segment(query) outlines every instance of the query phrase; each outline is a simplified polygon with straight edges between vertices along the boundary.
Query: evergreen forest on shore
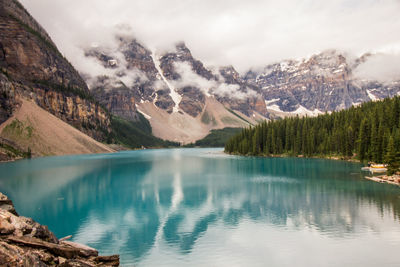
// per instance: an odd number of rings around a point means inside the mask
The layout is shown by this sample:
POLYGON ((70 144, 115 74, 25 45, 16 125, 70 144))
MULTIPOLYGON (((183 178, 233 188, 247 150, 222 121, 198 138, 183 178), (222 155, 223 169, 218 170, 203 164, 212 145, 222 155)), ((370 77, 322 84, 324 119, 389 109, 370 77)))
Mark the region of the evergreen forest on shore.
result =
POLYGON ((265 121, 256 126, 247 128, 227 141, 225 147, 225 152, 232 154, 256 156, 277 156, 332 157, 337 157, 345 159, 357 159, 364 162, 387 163, 389 176, 399 170, 400 164, 400 97, 387 98, 381 101, 363 103, 362 105, 345 110, 325 114, 314 117, 290 117, 278 120, 265 121))

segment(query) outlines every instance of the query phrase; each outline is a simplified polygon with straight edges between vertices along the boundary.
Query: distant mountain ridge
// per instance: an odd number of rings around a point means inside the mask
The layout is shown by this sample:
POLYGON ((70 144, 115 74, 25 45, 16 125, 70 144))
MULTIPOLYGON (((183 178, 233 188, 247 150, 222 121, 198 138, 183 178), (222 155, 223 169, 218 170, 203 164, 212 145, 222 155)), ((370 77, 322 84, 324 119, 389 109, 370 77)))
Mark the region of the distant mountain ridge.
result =
POLYGON ((183 42, 177 43, 175 49, 160 54, 145 48, 136 38, 116 37, 119 43, 118 48, 112 51, 100 46, 87 48, 85 54, 88 58, 95 59, 107 69, 115 70, 114 73, 86 78, 97 100, 104 104, 112 102, 116 109, 109 109, 116 114, 126 113, 125 118, 136 119, 131 115, 133 111, 142 112, 156 129, 155 135, 167 139, 184 142, 194 142, 196 138, 203 137, 212 129, 243 126, 256 123, 266 119, 298 115, 314 116, 329 111, 337 111, 372 100, 395 96, 400 93, 400 72, 398 81, 383 83, 377 81, 360 79, 354 73, 357 67, 374 55, 368 54, 356 59, 349 59, 345 54, 335 50, 328 50, 304 59, 283 61, 257 70, 249 70, 241 76, 233 66, 217 67, 208 67, 193 56, 190 50, 183 42), (172 129, 169 135, 157 130, 157 125, 173 124, 170 119, 176 113, 181 114, 180 122, 184 121, 197 124, 196 128, 193 125, 187 127, 189 132, 195 128, 202 134, 184 136, 172 129), (216 113, 206 104, 211 100, 216 105, 234 113, 234 117, 227 115, 224 121, 215 122, 216 113), (204 115, 214 117, 214 123, 204 123, 204 115), (166 115, 161 119, 154 118, 158 111, 166 115), (236 125, 229 124, 234 120, 236 125), (125 108, 126 103, 132 103, 125 108), (123 82, 128 80, 130 84, 123 82), (119 100, 115 99, 118 94, 119 100))
POLYGON ((388 84, 383 84, 376 81, 367 80, 363 80, 353 75, 354 70, 357 68, 361 60, 367 60, 364 56, 352 62, 346 58, 344 54, 334 50, 330 50, 314 55, 307 59, 297 60, 289 60, 267 66, 262 70, 258 72, 248 71, 243 78, 248 82, 257 86, 262 90, 264 98, 270 107, 275 107, 286 112, 295 112, 299 107, 303 107, 311 111, 336 111, 360 104, 367 101, 385 98, 397 95, 400 91, 400 72, 399 75, 399 81, 388 84))

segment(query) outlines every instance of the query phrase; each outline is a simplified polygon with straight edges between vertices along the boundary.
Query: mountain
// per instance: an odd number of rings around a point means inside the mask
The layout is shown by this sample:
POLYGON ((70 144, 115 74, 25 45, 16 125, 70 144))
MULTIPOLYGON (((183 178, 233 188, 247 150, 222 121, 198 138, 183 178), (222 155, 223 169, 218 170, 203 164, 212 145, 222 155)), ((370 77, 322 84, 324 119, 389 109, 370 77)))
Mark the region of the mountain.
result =
POLYGON ((364 56, 355 60, 349 59, 346 55, 335 50, 328 50, 305 59, 295 60, 288 60, 275 64, 269 65, 258 71, 249 71, 244 75, 244 79, 249 83, 259 87, 265 100, 268 109, 273 111, 295 113, 304 113, 311 115, 327 111, 336 111, 348 108, 354 105, 358 105, 364 102, 389 97, 396 95, 400 92, 400 82, 393 82, 385 84, 375 81, 360 79, 354 73, 358 66, 367 60, 373 55, 364 56))
MULTIPOLYGON (((232 66, 208 66, 195 57, 185 43, 179 41, 172 50, 161 51, 149 49, 133 36, 116 33, 114 45, 110 46, 99 44, 81 48, 84 58, 96 67, 76 70, 59 51, 47 33, 28 13, 17 0, 6 0, 1 2, 0 15, 0 124, 10 119, 21 107, 24 99, 29 101, 99 142, 116 143, 131 147, 177 145, 166 140, 187 144, 205 138, 213 129, 238 128, 254 125, 264 120, 299 115, 315 116, 324 112, 337 111, 369 101, 397 95, 400 91, 400 80, 380 82, 374 79, 361 78, 358 74, 360 68, 378 55, 366 54, 358 58, 353 58, 337 50, 328 50, 303 59, 286 60, 260 68, 254 68, 241 74, 232 66)), ((28 146, 18 148, 19 154, 27 153, 28 146)), ((16 138, 8 143, 15 144, 16 138)), ((30 126, 24 122, 25 128, 30 126)))
POLYGON ((105 110, 96 103, 91 95, 85 82, 79 74, 58 50, 46 32, 28 13, 18 1, 12 0, 3 0, 0 6, 0 26, 1 38, 0 45, 1 93, 3 94, 1 112, 0 123, 7 119, 18 105, 18 98, 29 99, 44 109, 99 141, 105 137, 103 132, 109 130, 110 121, 105 110))
POLYGON ((104 95, 100 102, 94 98, 85 81, 78 72, 59 51, 54 43, 46 32, 25 9, 17 0, 2 0, 0 6, 0 158, 4 160, 31 155, 50 155, 109 152, 115 151, 102 143, 119 143, 128 147, 155 146, 162 146, 171 144, 152 136, 151 127, 143 116, 137 114, 134 107, 129 114, 125 112, 138 97, 123 93, 110 96, 104 95), (118 115, 137 121, 131 122, 110 114, 109 110, 118 115), (128 137, 126 129, 131 129, 128 137))
POLYGON ((105 47, 97 46, 86 48, 84 53, 88 60, 94 60, 103 67, 103 71, 93 75, 87 73, 83 70, 83 75, 88 83, 95 98, 113 113, 131 121, 136 121, 139 113, 149 120, 155 136, 164 139, 179 142, 190 143, 202 138, 208 134, 210 130, 228 127, 243 127, 251 123, 255 124, 256 120, 243 115, 240 110, 234 111, 217 99, 219 90, 235 88, 220 81, 220 77, 209 70, 198 60, 193 57, 189 49, 182 43, 177 44, 175 50, 160 55, 147 49, 135 39, 124 36, 116 36, 116 47, 112 49, 105 47))
POLYGON ((98 45, 84 49, 87 60, 94 60, 104 68, 103 72, 92 75, 84 74, 93 94, 99 102, 108 107, 112 113, 133 121, 137 120, 136 113, 141 113, 150 121, 154 134, 161 138, 186 143, 191 143, 204 137, 213 129, 221 129, 227 127, 242 127, 268 119, 298 115, 314 116, 325 112, 336 111, 359 105, 364 102, 385 98, 399 94, 400 90, 400 80, 386 83, 360 78, 356 75, 358 67, 374 57, 371 53, 355 59, 335 50, 329 50, 303 59, 287 60, 260 68, 247 71, 242 75, 237 72, 233 66, 211 67, 207 66, 193 56, 189 48, 182 42, 176 44, 175 48, 169 51, 151 51, 133 37, 115 35, 116 45, 113 49, 98 45))

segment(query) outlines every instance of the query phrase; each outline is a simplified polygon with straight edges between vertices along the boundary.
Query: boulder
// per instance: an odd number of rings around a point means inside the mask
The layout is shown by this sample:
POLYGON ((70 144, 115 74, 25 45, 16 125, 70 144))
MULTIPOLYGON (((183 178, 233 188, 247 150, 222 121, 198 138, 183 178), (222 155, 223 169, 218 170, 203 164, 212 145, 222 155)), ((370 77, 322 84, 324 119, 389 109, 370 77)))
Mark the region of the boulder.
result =
POLYGON ((18 215, 11 200, 5 195, 0 192, 0 209, 6 210, 17 216, 19 216, 18 215))
POLYGON ((35 267, 54 266, 75 267, 114 266, 119 266, 119 255, 103 256, 98 256, 98 251, 88 246, 65 240, 59 241, 52 232, 48 230, 47 226, 41 225, 30 218, 18 216, 16 212, 11 212, 14 208, 11 200, 0 192, 0 200, 3 205, 0 206, 0 266, 31 266, 35 267), (6 204, 6 209, 2 209, 6 204))

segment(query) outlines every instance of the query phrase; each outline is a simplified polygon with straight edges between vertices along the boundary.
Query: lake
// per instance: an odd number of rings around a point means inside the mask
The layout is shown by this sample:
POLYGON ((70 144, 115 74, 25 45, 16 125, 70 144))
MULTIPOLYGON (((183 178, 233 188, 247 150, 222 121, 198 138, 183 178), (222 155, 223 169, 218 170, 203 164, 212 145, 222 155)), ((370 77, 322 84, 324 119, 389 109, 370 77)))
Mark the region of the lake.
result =
POLYGON ((131 151, 110 154, 49 157, 0 164, 0 190, 12 199, 18 212, 48 226, 59 238, 69 235, 73 236, 72 240, 94 247, 102 254, 121 254, 121 266, 364 266, 400 266, 400 188, 392 185, 376 183, 363 178, 360 170, 361 164, 321 159, 244 157, 225 155, 220 149, 174 149, 131 151))

